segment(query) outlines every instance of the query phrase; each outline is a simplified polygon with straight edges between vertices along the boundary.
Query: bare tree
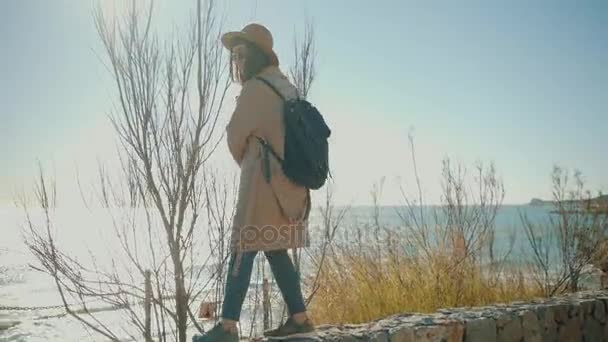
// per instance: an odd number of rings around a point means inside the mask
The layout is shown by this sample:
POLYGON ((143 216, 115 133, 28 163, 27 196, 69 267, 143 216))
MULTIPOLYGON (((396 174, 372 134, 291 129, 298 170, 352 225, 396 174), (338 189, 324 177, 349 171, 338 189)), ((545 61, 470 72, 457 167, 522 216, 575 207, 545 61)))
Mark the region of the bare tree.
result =
POLYGON ((93 255, 89 266, 59 250, 54 241, 52 214, 54 191, 49 192, 42 170, 38 185, 37 198, 47 217, 42 229, 28 216, 29 234, 26 243, 42 265, 41 269, 53 277, 67 312, 98 333, 111 340, 119 340, 119 333, 102 322, 87 305, 92 298, 123 310, 132 329, 122 331, 136 340, 135 331, 146 339, 186 341, 188 325, 194 324, 201 330, 190 307, 197 301, 220 289, 227 252, 225 243, 230 224, 233 193, 226 179, 222 181, 206 164, 223 136, 216 131, 221 109, 229 86, 226 62, 219 42, 221 32, 214 1, 208 0, 203 4, 198 0, 195 15, 186 37, 170 40, 163 45, 152 29, 152 3, 145 14, 138 11, 133 0, 128 14, 120 21, 109 21, 101 10, 96 12, 95 23, 106 53, 109 69, 114 79, 117 98, 117 109, 109 116, 120 142, 118 154, 121 165, 117 179, 101 164, 99 168, 99 200, 111 216, 120 255, 113 255, 109 265, 99 265, 93 255), (196 231, 205 216, 210 227, 205 236, 196 231), (152 307, 148 312, 138 304, 150 297, 152 307), (84 308, 77 311, 71 309, 69 297, 84 308), (207 256, 201 255, 204 245, 207 252, 207 256))
POLYGON ((483 252, 488 252, 493 260, 493 241, 496 216, 504 198, 504 186, 498 176, 494 165, 485 166, 481 163, 475 164, 475 172, 472 180, 468 180, 468 173, 462 164, 455 165, 448 157, 442 161, 442 189, 441 203, 438 207, 427 206, 423 195, 421 182, 418 174, 413 136, 409 135, 410 145, 415 178, 415 185, 416 197, 409 196, 402 187, 401 191, 405 204, 398 213, 408 233, 407 238, 414 249, 430 258, 438 246, 443 250, 453 254, 456 264, 466 259, 478 259, 483 257, 483 252))
POLYGON ((289 74, 292 82, 298 90, 300 97, 307 98, 316 76, 316 48, 314 30, 313 25, 311 21, 307 21, 305 25, 304 36, 299 39, 296 35, 294 38, 294 63, 291 68, 289 74))
POLYGON ((383 190, 383 180, 372 189, 373 208, 371 212, 366 212, 362 222, 343 222, 338 235, 332 241, 321 270, 313 306, 315 316, 325 323, 358 323, 405 311, 433 311, 441 307, 483 304, 527 296, 525 288, 512 286, 520 280, 519 274, 508 273, 499 266, 508 257, 513 246, 513 237, 507 249, 497 253, 494 248, 495 221, 504 196, 504 188, 493 165, 487 167, 478 162, 473 173, 468 173, 463 166, 454 164, 448 159, 443 160, 441 201, 439 205, 430 205, 425 198, 417 163, 413 137, 410 141, 414 178, 411 195, 401 188, 404 205, 392 209, 379 206, 383 190), (352 290, 344 292, 345 286, 352 290))
POLYGON ((334 202, 334 182, 331 180, 325 188, 325 194, 324 201, 318 209, 320 216, 321 223, 319 227, 320 229, 318 233, 315 237, 315 247, 307 254, 310 267, 311 275, 306 278, 306 283, 308 292, 306 300, 306 305, 310 304, 321 285, 320 280, 322 276, 323 268, 332 247, 338 231, 351 207, 350 205, 338 208, 334 202))
POLYGON ((553 209, 548 216, 545 222, 534 222, 524 214, 520 215, 530 247, 534 279, 545 295, 550 296, 566 291, 577 291, 579 287, 579 278, 584 267, 596 261, 597 254, 608 235, 608 212, 591 210, 590 205, 592 201, 591 191, 585 190, 584 180, 580 171, 574 171, 574 185, 571 189, 570 175, 568 171, 556 165, 552 174, 553 196, 553 209))
MULTIPOLYGON (((439 296, 452 296, 439 300, 452 305, 460 303, 467 290, 467 277, 475 267, 480 274, 485 274, 485 281, 490 282, 500 277, 501 269, 493 267, 502 263, 494 261, 494 252, 495 220, 504 198, 504 188, 493 164, 486 166, 481 163, 474 164, 474 172, 470 174, 462 164, 454 164, 448 157, 442 161, 441 195, 440 204, 436 206, 428 205, 424 197, 418 170, 413 135, 409 136, 415 180, 414 196, 408 195, 403 187, 401 190, 404 206, 397 211, 401 221, 401 244, 405 246, 411 256, 409 260, 423 268, 429 268, 429 272, 437 278, 436 291, 439 296), (444 293, 439 283, 441 277, 447 277, 451 283, 449 293, 444 293)), ((513 236, 510 247, 499 257, 504 261, 510 253, 513 243, 513 236)))

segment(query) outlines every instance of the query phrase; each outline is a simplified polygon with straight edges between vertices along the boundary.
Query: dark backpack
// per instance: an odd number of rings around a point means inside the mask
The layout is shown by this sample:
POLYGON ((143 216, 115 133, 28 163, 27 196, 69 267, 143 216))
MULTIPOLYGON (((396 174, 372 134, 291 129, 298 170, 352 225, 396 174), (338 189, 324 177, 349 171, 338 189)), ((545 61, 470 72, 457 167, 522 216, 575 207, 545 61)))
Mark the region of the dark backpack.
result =
MULTIPOLYGON (((263 82, 273 90, 284 102, 283 117, 285 134, 284 159, 280 158, 264 140, 260 139, 266 150, 275 156, 280 162, 284 173, 294 183, 310 189, 316 190, 322 187, 330 174, 328 158, 328 141, 331 131, 319 111, 309 102, 301 98, 287 99, 268 81, 259 77, 257 79, 263 82)), ((266 178, 269 179, 269 173, 266 178)))

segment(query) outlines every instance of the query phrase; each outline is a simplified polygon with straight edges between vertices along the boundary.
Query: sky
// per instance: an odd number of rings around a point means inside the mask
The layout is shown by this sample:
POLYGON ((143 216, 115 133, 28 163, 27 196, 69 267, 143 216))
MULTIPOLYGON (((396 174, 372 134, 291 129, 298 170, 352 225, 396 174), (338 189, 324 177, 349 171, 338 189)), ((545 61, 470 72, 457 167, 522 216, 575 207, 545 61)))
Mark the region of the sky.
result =
MULTIPOLYGON (((417 165, 427 202, 436 204, 440 199, 441 159, 448 157, 472 170, 476 162, 494 163, 505 187, 505 204, 527 203, 532 197, 551 198, 551 168, 556 164, 583 172, 589 190, 608 192, 608 1, 460 1, 220 0, 226 30, 237 30, 250 22, 262 23, 272 31, 283 71, 291 65, 294 34, 301 33, 308 17, 315 29, 318 74, 309 97, 326 118, 332 130, 330 160, 334 176, 337 204, 369 204, 371 187, 386 176, 381 204, 403 204, 399 188, 414 194, 414 174, 407 134, 414 134, 417 165)), ((99 3, 107 13, 121 14, 119 0, 34 0, 0 1, 0 205, 10 203, 17 193, 31 190, 39 163, 57 178, 59 195, 76 201, 75 176, 94 181, 96 160, 110 160, 115 154, 115 136, 106 116, 117 102, 110 73, 104 66, 105 56, 93 23, 92 9, 99 3)), ((185 25, 196 4, 194 0, 155 0, 154 28, 163 35, 185 25)), ((223 142, 214 161, 226 174, 239 172, 223 142)), ((221 119, 225 125, 235 102, 229 96, 221 119)))

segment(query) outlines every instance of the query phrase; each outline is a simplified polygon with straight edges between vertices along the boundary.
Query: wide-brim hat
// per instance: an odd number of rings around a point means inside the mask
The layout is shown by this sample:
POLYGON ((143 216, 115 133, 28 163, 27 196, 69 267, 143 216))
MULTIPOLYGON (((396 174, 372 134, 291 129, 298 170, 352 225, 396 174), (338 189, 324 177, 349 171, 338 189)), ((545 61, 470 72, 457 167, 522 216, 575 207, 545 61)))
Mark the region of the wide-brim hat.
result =
POLYGON ((223 34, 221 40, 226 49, 232 50, 241 40, 247 41, 255 45, 270 58, 272 65, 278 66, 279 62, 277 54, 273 51, 273 39, 272 35, 268 29, 262 25, 253 23, 246 26, 240 31, 230 32, 223 34))

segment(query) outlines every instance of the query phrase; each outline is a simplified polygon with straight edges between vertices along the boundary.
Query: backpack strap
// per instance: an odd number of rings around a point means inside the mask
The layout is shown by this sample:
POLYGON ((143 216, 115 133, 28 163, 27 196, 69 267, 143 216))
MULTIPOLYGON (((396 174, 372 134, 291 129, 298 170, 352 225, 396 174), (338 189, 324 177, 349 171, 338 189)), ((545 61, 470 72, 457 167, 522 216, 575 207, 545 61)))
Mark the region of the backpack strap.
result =
MULTIPOLYGON (((266 159, 268 152, 281 163, 283 162, 283 159, 279 157, 279 156, 274 150, 270 144, 264 139, 258 136, 256 136, 257 139, 262 146, 264 150, 265 156, 266 159)), ((286 100, 285 98, 271 82, 259 76, 255 79, 259 80, 265 84, 271 89, 284 101, 286 100)), ((266 175, 267 180, 271 179, 270 178, 269 169, 266 175)))
POLYGON ((281 164, 283 161, 283 159, 276 153, 272 147, 265 139, 258 136, 255 136, 256 138, 265 150, 272 154, 274 158, 276 158, 281 164))
POLYGON ((256 79, 261 81, 267 85, 270 88, 284 101, 286 100, 285 96, 280 92, 278 90, 271 82, 263 78, 258 76, 256 79))

